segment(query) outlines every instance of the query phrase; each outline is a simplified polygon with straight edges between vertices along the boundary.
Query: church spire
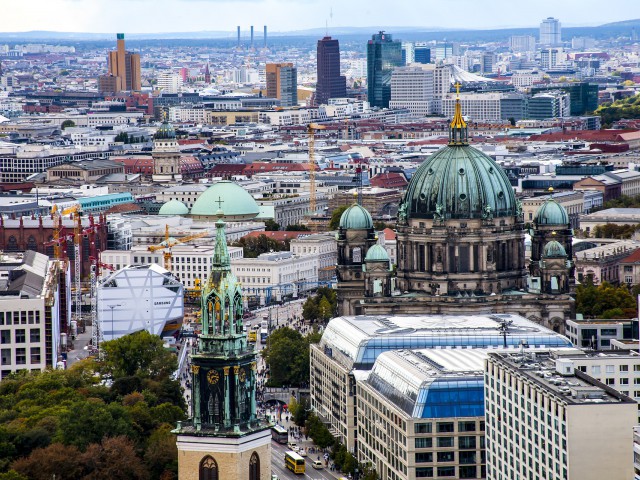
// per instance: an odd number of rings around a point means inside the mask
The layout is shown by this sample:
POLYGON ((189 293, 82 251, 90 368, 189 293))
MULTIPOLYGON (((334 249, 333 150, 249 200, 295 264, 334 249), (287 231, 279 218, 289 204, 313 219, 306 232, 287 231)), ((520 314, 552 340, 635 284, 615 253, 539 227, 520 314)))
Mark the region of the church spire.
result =
POLYGON ((449 136, 449 146, 455 146, 468 145, 468 136, 467 125, 463 118, 461 110, 460 99, 459 94, 461 85, 458 81, 454 86, 456 87, 456 100, 454 117, 450 125, 449 136))

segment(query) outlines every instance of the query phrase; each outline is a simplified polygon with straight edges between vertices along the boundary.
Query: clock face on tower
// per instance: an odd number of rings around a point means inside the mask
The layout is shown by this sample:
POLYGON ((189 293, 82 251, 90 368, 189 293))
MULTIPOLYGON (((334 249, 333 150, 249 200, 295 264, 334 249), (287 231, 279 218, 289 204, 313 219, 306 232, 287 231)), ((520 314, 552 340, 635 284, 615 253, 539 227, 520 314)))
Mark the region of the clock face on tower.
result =
POLYGON ((208 383, 213 385, 217 383, 219 383, 218 382, 220 378, 220 373, 216 370, 210 370, 207 374, 207 379, 208 383))
POLYGON ((240 382, 244 383, 246 380, 246 371, 242 367, 239 371, 238 377, 240 381, 240 382))

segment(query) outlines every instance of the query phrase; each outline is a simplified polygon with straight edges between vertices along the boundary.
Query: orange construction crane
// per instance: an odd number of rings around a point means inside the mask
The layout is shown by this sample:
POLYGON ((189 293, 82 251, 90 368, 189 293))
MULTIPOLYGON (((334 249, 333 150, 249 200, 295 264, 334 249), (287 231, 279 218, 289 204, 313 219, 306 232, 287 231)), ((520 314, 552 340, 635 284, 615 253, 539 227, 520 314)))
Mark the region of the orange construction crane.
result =
POLYGON ((165 240, 157 245, 152 245, 148 247, 148 251, 155 252, 161 250, 168 250, 163 253, 164 263, 164 267, 166 270, 171 271, 171 259, 172 257, 171 248, 176 245, 186 243, 193 240, 204 237, 209 236, 209 231, 206 231, 180 238, 168 237, 168 225, 165 231, 165 240))
POLYGON ((309 137, 309 168, 310 190, 310 215, 316 215, 316 194, 315 173, 316 169, 315 154, 315 132, 318 130, 323 130, 327 127, 315 123, 311 123, 307 126, 307 130, 309 137))

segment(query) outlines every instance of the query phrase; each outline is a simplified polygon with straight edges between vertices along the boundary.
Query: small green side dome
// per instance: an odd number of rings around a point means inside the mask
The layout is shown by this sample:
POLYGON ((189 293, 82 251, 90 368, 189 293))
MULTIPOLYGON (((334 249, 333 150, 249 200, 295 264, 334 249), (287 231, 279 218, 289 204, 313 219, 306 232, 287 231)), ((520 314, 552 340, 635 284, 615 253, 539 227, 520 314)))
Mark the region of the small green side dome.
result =
POLYGON ((180 201, 173 199, 163 205, 160 209, 158 215, 188 215, 189 211, 188 207, 180 201))
POLYGON ((433 219, 472 219, 481 218, 512 217, 517 214, 517 203, 512 185, 503 169, 491 158, 482 152, 468 145, 451 145, 443 148, 427 158, 419 167, 412 177, 402 202, 401 209, 405 211, 406 218, 433 219))
POLYGON ((344 211, 340 219, 340 228, 345 229, 365 230, 373 228, 373 221, 369 212, 363 207, 355 203, 344 211))
POLYGON ((367 252, 365 258, 365 262, 389 261, 390 259, 386 250, 379 244, 374 244, 367 252))
POLYGON ((567 211, 563 206, 556 202, 553 198, 550 198, 542 204, 538 209, 534 217, 534 223, 541 225, 561 225, 565 226, 570 223, 567 211))
POLYGON ((176 135, 175 131, 172 125, 165 121, 158 129, 154 135, 154 139, 159 140, 175 139, 176 135))
POLYGON ((556 258, 567 257, 565 249, 558 241, 551 240, 544 246, 543 253, 543 258, 556 258))
POLYGON ((205 216, 217 218, 219 209, 223 211, 225 219, 235 221, 249 220, 254 218, 259 214, 260 210, 258 205, 255 200, 246 190, 236 183, 227 180, 223 180, 214 184, 201 194, 191 208, 191 216, 205 216))

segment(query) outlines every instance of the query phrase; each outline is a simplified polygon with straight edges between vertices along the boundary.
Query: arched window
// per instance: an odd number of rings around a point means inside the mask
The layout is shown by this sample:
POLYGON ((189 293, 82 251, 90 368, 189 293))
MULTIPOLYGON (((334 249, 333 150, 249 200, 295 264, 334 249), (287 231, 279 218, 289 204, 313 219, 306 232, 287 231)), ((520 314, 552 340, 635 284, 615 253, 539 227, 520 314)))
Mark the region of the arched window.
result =
POLYGON ((258 455, 255 451, 250 458, 249 471, 249 480, 260 480, 260 460, 258 455))
POLYGON ((27 246, 27 250, 37 251, 38 249, 38 245, 34 236, 32 236, 32 235, 28 237, 27 246))
POLYGON ((215 460, 210 456, 206 456, 201 460, 199 470, 199 480, 219 480, 218 470, 218 466, 215 460))
POLYGON ((9 237, 7 244, 6 251, 9 252, 14 252, 19 251, 19 248, 17 242, 16 237, 12 235, 12 236, 9 237))

